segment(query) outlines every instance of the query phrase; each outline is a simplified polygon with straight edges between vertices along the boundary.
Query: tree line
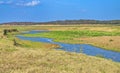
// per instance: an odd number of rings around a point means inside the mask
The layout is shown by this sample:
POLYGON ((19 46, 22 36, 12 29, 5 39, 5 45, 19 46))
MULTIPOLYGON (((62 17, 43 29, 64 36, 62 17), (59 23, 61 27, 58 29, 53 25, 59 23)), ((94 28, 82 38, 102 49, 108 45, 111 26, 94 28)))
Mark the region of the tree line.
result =
POLYGON ((106 20, 102 21, 98 20, 60 20, 62 21, 59 20, 57 21, 43 22, 13 22, 7 23, 3 23, 3 25, 35 25, 48 24, 59 24, 63 25, 76 24, 120 24, 120 20, 106 20))

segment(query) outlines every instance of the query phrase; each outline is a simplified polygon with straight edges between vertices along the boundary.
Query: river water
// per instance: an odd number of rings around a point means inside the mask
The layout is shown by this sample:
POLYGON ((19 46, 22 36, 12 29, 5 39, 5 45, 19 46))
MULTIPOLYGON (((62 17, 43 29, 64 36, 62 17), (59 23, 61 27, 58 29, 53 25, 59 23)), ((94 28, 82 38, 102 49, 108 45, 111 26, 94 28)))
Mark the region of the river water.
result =
MULTIPOLYGON (((69 52, 83 53, 88 55, 95 56, 99 56, 103 57, 107 59, 110 59, 117 62, 120 62, 120 52, 116 52, 102 49, 103 48, 99 48, 91 45, 85 44, 71 44, 59 42, 54 42, 53 39, 46 38, 42 37, 27 37, 20 35, 15 36, 18 37, 20 39, 24 40, 28 40, 37 42, 41 42, 55 44, 59 45, 61 48, 57 48, 57 50, 63 50, 69 52)), ((22 34, 27 34, 27 33, 31 34, 40 33, 47 32, 45 31, 41 30, 43 31, 31 31, 25 32, 22 34)), ((34 43, 33 45, 35 45, 34 43)))

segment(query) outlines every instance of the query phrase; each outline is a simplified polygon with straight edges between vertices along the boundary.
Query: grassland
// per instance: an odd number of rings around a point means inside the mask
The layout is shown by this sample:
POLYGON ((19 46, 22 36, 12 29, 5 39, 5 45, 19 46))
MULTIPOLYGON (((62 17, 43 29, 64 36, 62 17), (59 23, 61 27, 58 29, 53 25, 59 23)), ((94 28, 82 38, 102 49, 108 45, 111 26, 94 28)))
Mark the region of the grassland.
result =
MULTIPOLYGON (((86 28, 90 30, 94 30, 92 26, 70 26, 53 26, 49 25, 51 26, 25 26, 27 27, 21 26, 0 26, 0 36, 4 36, 2 37, 0 37, 0 73, 120 73, 120 63, 114 62, 110 60, 108 60, 104 58, 95 57, 82 54, 82 53, 79 54, 66 52, 53 49, 53 48, 58 47, 57 45, 45 43, 41 43, 28 41, 20 40, 14 37, 13 35, 17 33, 12 33, 7 36, 7 37, 2 35, 2 33, 3 29, 7 28, 16 28, 20 31, 31 30, 49 30, 53 31, 53 32, 61 29, 61 31, 71 30, 75 30, 75 28, 77 28, 76 31, 80 29, 81 30, 85 30, 86 28), (16 39, 16 42, 19 44, 16 46, 12 45, 14 44, 13 39, 16 39)), ((110 32, 110 33, 114 31, 115 32, 119 30, 119 27, 117 26, 95 26, 99 31, 102 29, 101 27, 104 29, 108 29, 110 30, 103 30, 106 32, 110 32)), ((75 38, 74 39, 74 43, 78 43, 76 42, 83 38, 86 41, 84 42, 88 41, 88 37, 79 37, 82 38, 80 39, 77 37, 75 38), (76 39, 77 41, 75 41, 76 39)), ((112 41, 116 41, 119 36, 117 35, 119 34, 114 34, 114 36, 108 36, 114 38, 117 39, 115 40, 112 41)), ((98 36, 102 39, 103 38, 109 37, 107 36, 98 36)), ((96 37, 91 36, 90 38, 93 38, 100 39, 95 36, 96 37)), ((66 42, 69 41, 71 40, 66 40, 66 42)), ((110 39, 112 38, 108 38, 106 39, 110 39)), ((92 41, 90 40, 89 40, 90 42, 92 41)), ((112 42, 111 39, 110 41, 112 42)), ((113 44, 115 45, 114 42, 113 44)), ((95 31, 95 28, 94 29, 95 31)))
MULTIPOLYGON (((120 72, 119 67, 120 69, 120 64, 118 63, 113 62, 110 60, 109 60, 102 58, 89 56, 82 54, 70 53, 61 51, 53 50, 55 49, 51 49, 50 50, 51 46, 47 47, 43 47, 47 45, 48 44, 44 44, 44 45, 41 43, 43 46, 38 46, 39 48, 32 46, 34 48, 30 48, 31 45, 28 44, 31 42, 27 41, 24 42, 28 42, 25 44, 30 46, 13 46, 13 42, 9 40, 5 39, 2 39, 0 42, 1 46, 0 47, 0 52, 1 56, 0 57, 0 69, 1 73, 49 73, 47 72, 52 73, 86 73, 118 73, 120 72)), ((23 42, 22 40, 21 42, 23 42)), ((34 44, 36 44, 35 42, 34 44)))
POLYGON ((59 29, 56 30, 56 27, 53 31, 52 29, 51 32, 47 32, 40 34, 42 33, 34 34, 25 34, 25 36, 34 37, 42 37, 51 38, 55 40, 53 41, 68 43, 86 44, 90 44, 95 46, 100 47, 104 49, 109 50, 120 52, 120 32, 119 28, 120 28, 119 26, 113 27, 114 26, 109 27, 111 26, 104 26, 106 27, 100 26, 98 27, 94 26, 94 28, 90 26, 89 27, 87 26, 83 26, 85 27, 78 26, 80 27, 73 27, 75 28, 67 27, 62 28, 61 27, 62 31, 59 29), (70 28, 67 30, 65 29, 70 28))

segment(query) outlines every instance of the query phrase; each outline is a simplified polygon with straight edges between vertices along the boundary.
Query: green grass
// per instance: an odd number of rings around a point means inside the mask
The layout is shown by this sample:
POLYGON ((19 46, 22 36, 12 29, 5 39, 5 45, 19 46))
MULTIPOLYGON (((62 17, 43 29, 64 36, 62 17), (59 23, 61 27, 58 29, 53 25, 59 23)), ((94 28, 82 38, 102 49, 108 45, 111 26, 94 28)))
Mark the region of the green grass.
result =
POLYGON ((18 45, 17 46, 25 47, 30 48, 40 48, 53 49, 59 47, 58 45, 54 44, 45 43, 37 42, 29 41, 25 40, 21 40, 17 38, 16 37, 16 41, 18 45))
POLYGON ((100 47, 104 49, 109 50, 120 52, 120 46, 118 46, 119 42, 116 42, 119 40, 118 36, 120 36, 120 31, 110 31, 112 32, 104 31, 99 31, 85 30, 78 30, 80 31, 73 30, 69 31, 65 30, 66 31, 53 31, 41 33, 33 34, 26 34, 23 36, 32 37, 42 37, 51 38, 55 40, 53 41, 60 42, 68 43, 77 44, 82 44, 80 43, 85 44, 90 44, 95 46, 100 47), (100 41, 99 37, 100 38, 100 37, 104 37, 100 39, 103 40, 104 41, 100 41), (84 41, 84 38, 88 38, 88 39, 84 41), (107 37, 110 38, 108 41, 107 37), (94 42, 91 40, 92 39, 94 40, 94 42), (96 37, 95 39, 92 38, 96 37), (116 39, 117 37, 118 39, 118 40, 116 39), (117 36, 116 38, 114 37, 117 36), (114 39, 115 41, 112 40, 114 39))
MULTIPOLYGON (((5 47, 4 45, 3 49, 0 49, 0 72, 3 73, 89 73, 119 73, 120 71, 120 63, 113 62, 113 61, 102 58, 89 56, 82 54, 70 53, 62 51, 58 51, 53 49, 39 48, 29 48, 20 46, 18 47, 13 46, 5 47), (7 49, 11 49, 9 48, 17 49, 13 51, 4 50, 7 49)), ((9 45, 11 45, 10 43, 9 45)))
POLYGON ((70 40, 74 38, 85 37, 90 37, 103 36, 120 36, 120 32, 107 32, 103 31, 105 32, 101 31, 93 31, 87 30, 84 30, 80 31, 54 31, 41 33, 33 34, 26 34, 23 36, 36 37, 41 37, 52 38, 56 41, 60 41, 59 42, 62 40, 70 40))
MULTIPOLYGON (((14 37, 13 34, 9 34, 8 37, 0 38, 0 73, 120 73, 120 63, 114 62, 111 60, 110 60, 103 58, 99 58, 103 56, 99 55, 96 55, 99 57, 96 57, 85 55, 81 53, 80 54, 76 53, 72 53, 61 51, 59 51, 52 48, 58 47, 57 45, 45 43, 41 43, 28 41, 20 40, 16 38, 16 40, 19 45, 14 47, 13 42, 14 37)), ((75 36, 75 38, 84 37, 91 37, 101 35, 100 33, 101 33, 105 35, 114 36, 119 35, 118 31, 114 32, 116 33, 108 32, 102 32, 96 31, 98 32, 90 31, 90 34, 86 31, 81 31, 82 33, 81 35, 79 31, 77 30, 82 27, 74 27, 78 29, 75 31, 73 31, 73 26, 66 27, 62 26, 60 27, 54 26, 46 26, 42 27, 34 26, 3 26, 5 27, 0 27, 1 28, 0 31, 2 31, 5 28, 15 28, 19 29, 19 31, 29 30, 48 29, 50 30, 52 27, 53 32, 46 33, 40 34, 35 34, 33 35, 29 34, 29 36, 39 37, 44 36, 53 38, 53 36, 60 41, 65 38, 67 42, 69 38, 70 39, 72 40, 75 36), (92 33, 97 33, 97 35, 90 35, 92 33), (69 29, 71 30, 69 31, 65 31, 69 29), (66 39, 66 37, 70 37, 68 38, 66 39), (58 31, 56 30, 61 29, 58 31)), ((115 39, 109 39, 109 40, 111 43, 115 41, 115 39)), ((88 25, 87 28, 89 27, 88 25)), ((0 32, 0 33, 1 34, 2 32, 0 32)), ((90 27, 92 27, 91 25, 90 27)), ((17 33, 13 33, 15 34, 17 33)), ((82 53, 82 50, 81 51, 82 53)))

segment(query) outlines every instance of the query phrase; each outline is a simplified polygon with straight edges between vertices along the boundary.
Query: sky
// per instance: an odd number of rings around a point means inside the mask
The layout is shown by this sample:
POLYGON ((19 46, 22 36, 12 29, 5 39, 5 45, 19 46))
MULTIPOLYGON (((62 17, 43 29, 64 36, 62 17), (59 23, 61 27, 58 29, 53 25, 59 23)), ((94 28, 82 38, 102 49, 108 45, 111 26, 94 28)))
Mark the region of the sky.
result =
POLYGON ((120 18, 120 0, 0 0, 0 23, 11 22, 45 22, 49 21, 64 20, 73 20, 86 19, 103 20, 119 20, 120 18))

